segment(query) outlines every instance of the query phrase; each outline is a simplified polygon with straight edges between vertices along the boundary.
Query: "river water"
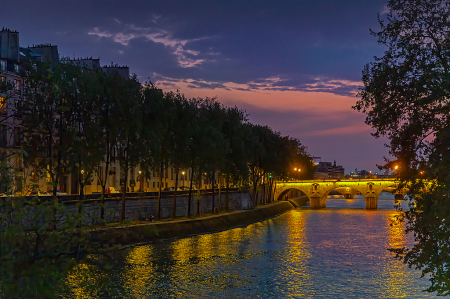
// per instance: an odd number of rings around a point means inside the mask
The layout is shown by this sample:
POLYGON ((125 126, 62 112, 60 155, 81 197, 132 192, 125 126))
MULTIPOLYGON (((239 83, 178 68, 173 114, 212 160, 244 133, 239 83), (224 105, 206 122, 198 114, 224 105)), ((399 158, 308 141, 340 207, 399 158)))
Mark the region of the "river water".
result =
POLYGON ((391 225, 391 221, 398 213, 394 207, 394 201, 388 199, 391 194, 382 194, 377 210, 365 210, 364 199, 345 200, 337 196, 327 198, 327 209, 311 210, 307 207, 293 210, 270 220, 218 233, 208 234, 124 249, 117 252, 116 264, 108 271, 81 265, 76 266, 65 281, 69 290, 68 298, 104 298, 107 293, 107 298, 435 298, 432 294, 422 292, 429 284, 427 278, 420 278, 420 272, 409 268, 394 258, 386 248, 411 246, 412 240, 404 235, 402 225, 391 225), (109 286, 102 291, 104 295, 98 295, 89 286, 95 285, 100 279, 110 279, 109 286))

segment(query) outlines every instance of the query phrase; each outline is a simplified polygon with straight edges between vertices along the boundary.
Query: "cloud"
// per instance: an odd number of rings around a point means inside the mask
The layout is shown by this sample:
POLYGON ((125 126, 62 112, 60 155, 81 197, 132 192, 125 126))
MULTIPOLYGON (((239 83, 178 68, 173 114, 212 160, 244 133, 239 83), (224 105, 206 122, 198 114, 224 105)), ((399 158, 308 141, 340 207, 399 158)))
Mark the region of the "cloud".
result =
POLYGON ((352 135, 356 133, 366 132, 370 132, 373 131, 371 127, 368 126, 363 124, 358 123, 349 126, 330 128, 331 129, 318 130, 314 130, 304 133, 303 136, 324 136, 345 135, 352 135))
POLYGON ((95 35, 101 38, 104 37, 108 38, 112 36, 113 35, 105 31, 99 31, 101 30, 97 27, 94 27, 94 29, 90 31, 88 31, 88 35, 95 35))
MULTIPOLYGON (((200 53, 200 51, 185 48, 187 44, 202 40, 209 37, 194 38, 192 39, 175 39, 169 31, 162 29, 150 27, 137 27, 132 24, 123 26, 125 28, 115 32, 111 32, 107 30, 101 30, 96 26, 92 30, 88 31, 88 35, 98 36, 100 38, 111 38, 114 42, 119 43, 125 46, 128 46, 131 40, 141 38, 151 41, 155 43, 160 43, 169 48, 171 48, 173 54, 176 56, 178 64, 183 68, 195 67, 200 65, 206 60, 202 58, 196 58, 200 53)), ((155 23, 161 16, 154 16, 155 23)), ((115 19, 116 23, 121 21, 115 19)))
POLYGON ((158 20, 163 16, 160 15, 152 14, 152 21, 155 25, 156 24, 158 20))
POLYGON ((295 80, 282 79, 279 77, 273 77, 256 79, 246 83, 240 84, 233 82, 219 82, 202 80, 186 79, 178 79, 166 77, 158 74, 154 74, 157 84, 164 84, 166 81, 182 83, 189 83, 188 88, 220 89, 242 91, 290 91, 311 92, 330 93, 342 96, 355 97, 360 87, 362 86, 360 82, 353 82, 346 80, 332 80, 325 78, 313 78, 309 79, 304 83, 300 83, 295 80))

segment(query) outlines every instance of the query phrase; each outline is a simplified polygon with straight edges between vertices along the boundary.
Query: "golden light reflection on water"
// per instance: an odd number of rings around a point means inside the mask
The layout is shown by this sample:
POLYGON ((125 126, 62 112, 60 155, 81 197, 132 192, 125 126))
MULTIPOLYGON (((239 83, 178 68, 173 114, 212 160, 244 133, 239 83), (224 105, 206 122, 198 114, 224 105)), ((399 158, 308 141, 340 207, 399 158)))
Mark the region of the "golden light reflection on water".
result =
POLYGON ((153 254, 153 247, 149 246, 137 246, 129 249, 125 262, 126 264, 126 271, 123 271, 123 275, 121 278, 122 285, 126 288, 127 292, 135 295, 134 299, 135 298, 146 298, 144 297, 140 297, 138 294, 145 295, 148 285, 155 283, 156 279, 155 275, 155 271, 156 267, 154 266, 152 252, 153 254))
MULTIPOLYGON (((364 200, 354 200, 353 206, 362 205, 359 209, 349 209, 346 201, 341 199, 343 208, 334 208, 319 210, 301 209, 293 210, 276 218, 244 227, 217 233, 208 234, 121 250, 117 252, 117 265, 108 273, 84 264, 77 265, 68 275, 67 284, 71 289, 72 296, 62 298, 105 298, 93 292, 89 285, 97 285, 103 278, 110 277, 115 284, 109 290, 123 289, 127 292, 110 298, 302 298, 425 298, 420 291, 424 287, 418 283, 417 276, 385 249, 407 246, 410 242, 404 234, 402 224, 396 223, 391 226, 391 221, 397 215, 397 211, 368 211, 364 209, 364 200)), ((332 203, 339 207, 340 201, 332 203)))
POLYGON ((313 294, 311 293, 306 293, 307 289, 305 286, 311 283, 311 278, 307 266, 308 260, 311 256, 310 252, 307 248, 306 244, 305 229, 305 215, 303 211, 296 210, 289 214, 288 229, 289 230, 286 249, 289 254, 288 254, 283 262, 282 272, 281 273, 284 277, 287 289, 287 293, 292 297, 297 298, 312 298, 313 294))
POLYGON ((66 283, 68 290, 67 294, 60 296, 63 298, 93 298, 98 291, 97 287, 101 282, 106 275, 100 271, 93 265, 88 265, 84 263, 81 263, 74 266, 72 270, 67 274, 66 283))
MULTIPOLYGON (((414 281, 410 274, 406 271, 405 266, 402 262, 394 258, 394 253, 387 252, 383 260, 385 264, 383 268, 384 271, 381 273, 382 279, 379 281, 382 282, 383 294, 383 298, 407 298, 410 291, 405 289, 404 285, 414 285, 414 281)), ((397 217, 401 214, 397 212, 389 212, 386 216, 386 226, 388 231, 386 248, 401 248, 406 245, 407 237, 404 231, 404 223, 397 221, 397 217)))

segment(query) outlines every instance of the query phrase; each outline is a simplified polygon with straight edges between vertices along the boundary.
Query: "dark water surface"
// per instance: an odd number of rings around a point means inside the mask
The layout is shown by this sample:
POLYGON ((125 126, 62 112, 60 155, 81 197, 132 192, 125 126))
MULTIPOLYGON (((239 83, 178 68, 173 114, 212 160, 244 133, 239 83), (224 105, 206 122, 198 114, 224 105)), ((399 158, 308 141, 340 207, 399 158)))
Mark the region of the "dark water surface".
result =
POLYGON ((70 297, 85 298, 103 298, 89 291, 89 285, 103 278, 111 278, 113 283, 107 292, 113 297, 138 298, 434 298, 429 293, 420 292, 428 286, 428 280, 420 277, 420 273, 395 260, 387 248, 412 245, 411 240, 404 235, 402 226, 390 226, 391 221, 396 214, 393 200, 378 200, 378 210, 366 211, 363 199, 345 200, 332 197, 327 200, 327 208, 322 210, 296 209, 270 220, 223 232, 190 237, 173 241, 129 248, 118 251, 118 264, 108 272, 91 269, 85 272, 87 266, 80 264, 68 275, 67 284, 72 293, 70 297))

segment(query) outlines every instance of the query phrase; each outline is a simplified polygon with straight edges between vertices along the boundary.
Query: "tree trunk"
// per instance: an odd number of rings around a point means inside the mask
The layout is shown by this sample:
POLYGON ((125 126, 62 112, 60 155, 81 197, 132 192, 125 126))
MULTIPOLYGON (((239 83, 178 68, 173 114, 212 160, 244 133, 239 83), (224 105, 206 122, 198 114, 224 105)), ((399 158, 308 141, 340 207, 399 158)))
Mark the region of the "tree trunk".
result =
POLYGON ((254 206, 257 206, 257 192, 256 194, 257 184, 255 183, 253 183, 253 200, 254 206))
POLYGON ((157 203, 157 212, 156 219, 159 220, 160 220, 160 215, 161 197, 162 180, 163 170, 163 162, 161 162, 160 167, 159 184, 158 196, 157 203))
MULTIPOLYGON (((52 217, 49 228, 49 232, 50 231, 56 230, 56 206, 58 203, 58 199, 56 195, 57 186, 55 185, 53 188, 53 198, 52 213, 51 217, 52 217)), ((56 183, 57 185, 57 182, 56 183)))
POLYGON ((77 227, 81 227, 82 225, 82 212, 84 196, 84 184, 83 184, 80 179, 80 189, 79 204, 78 211, 79 221, 80 221, 77 225, 77 227))
POLYGON ((272 200, 275 201, 275 192, 277 188, 277 183, 275 180, 273 183, 273 189, 272 200))
POLYGON ((202 184, 201 179, 201 169, 199 169, 199 183, 198 185, 199 187, 197 191, 197 196, 196 211, 196 215, 199 216, 200 212, 199 213, 200 200, 201 188, 202 184))
POLYGON ((266 203, 266 198, 265 181, 264 182, 262 185, 263 190, 262 191, 262 204, 266 204, 267 202, 266 203))
POLYGON ((191 169, 190 182, 190 186, 188 200, 188 205, 187 216, 190 217, 191 213, 191 200, 192 190, 193 178, 194 168, 192 165, 191 169))
POLYGON ((271 201, 272 190, 273 184, 273 179, 271 179, 269 180, 268 189, 268 203, 272 202, 271 201))
POLYGON ((221 183, 220 176, 218 176, 218 212, 220 215, 221 205, 221 183))
POLYGON ((212 188, 212 213, 216 212, 215 211, 215 200, 214 185, 214 179, 215 173, 216 172, 212 171, 212 180, 211 184, 212 188))
POLYGON ((177 193, 178 183, 178 179, 179 167, 177 167, 176 170, 175 187, 173 202, 173 209, 172 218, 176 219, 176 201, 177 193))
POLYGON ((225 201, 226 199, 225 206, 225 210, 228 211, 229 207, 229 175, 227 172, 226 179, 226 194, 225 201))
POLYGON ((128 170, 129 169, 125 168, 124 180, 123 184, 124 182, 122 193, 121 213, 120 220, 121 224, 124 220, 125 216, 125 202, 126 194, 127 184, 128 174, 128 170))

